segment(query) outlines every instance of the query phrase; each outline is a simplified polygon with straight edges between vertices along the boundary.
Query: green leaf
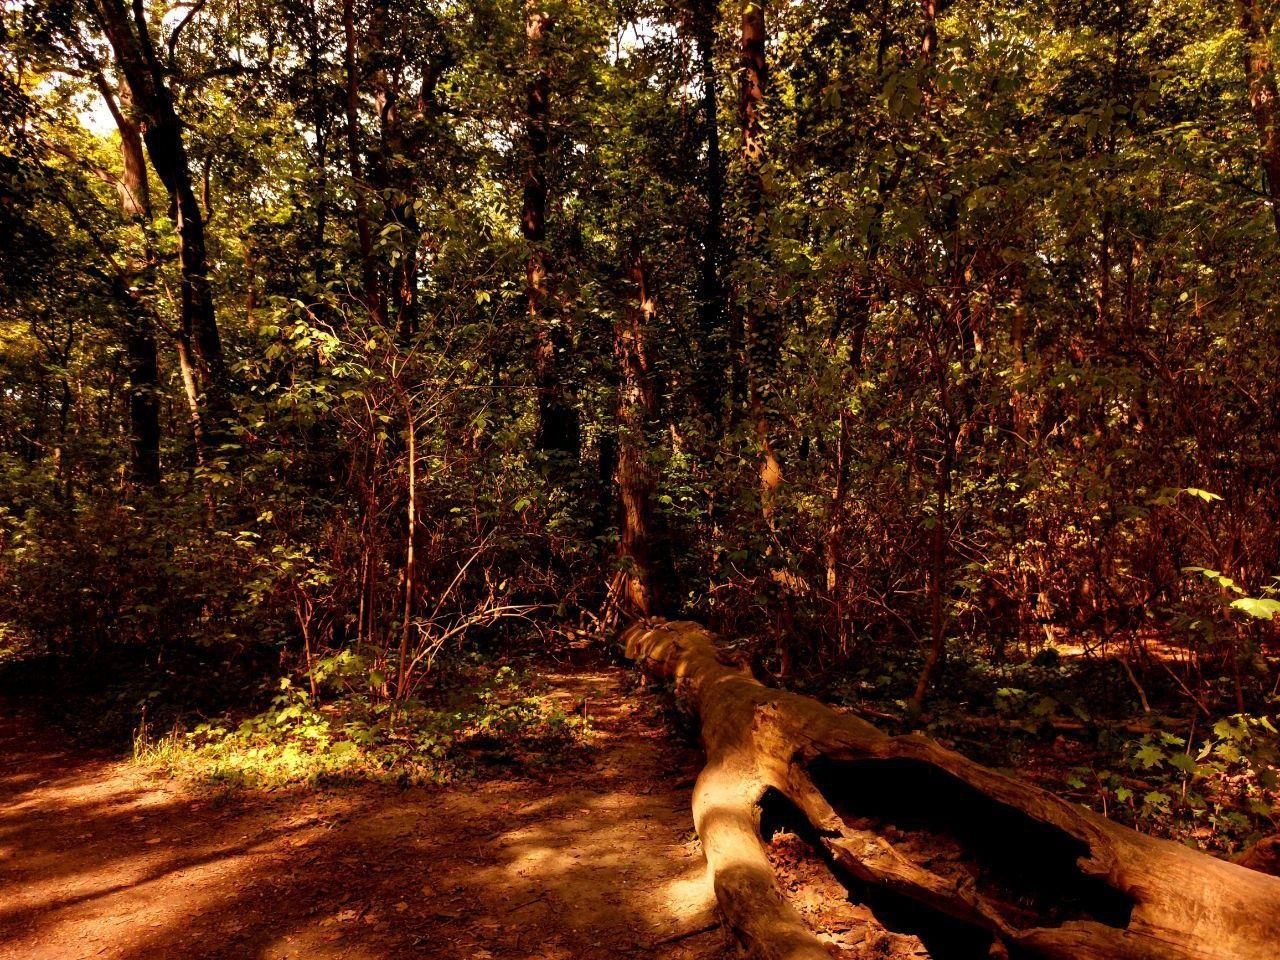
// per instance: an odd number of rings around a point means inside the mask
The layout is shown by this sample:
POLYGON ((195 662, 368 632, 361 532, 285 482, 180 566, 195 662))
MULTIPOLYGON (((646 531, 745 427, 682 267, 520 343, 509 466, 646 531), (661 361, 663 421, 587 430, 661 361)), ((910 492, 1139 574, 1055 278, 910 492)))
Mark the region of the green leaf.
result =
POLYGON ((1055 712, 1058 706, 1057 701, 1052 698, 1047 696, 1040 699, 1040 700, 1031 711, 1034 716, 1042 718, 1052 716, 1055 712))
POLYGON ((1260 598, 1243 597, 1233 601, 1230 606, 1243 612, 1254 618, 1265 620, 1271 620, 1280 610, 1280 601, 1260 598))
POLYGON ((359 752, 359 748, 357 744, 349 740, 335 742, 330 749, 330 752, 335 759, 349 759, 354 757, 359 752))
POLYGON ((1166 758, 1165 752, 1152 744, 1145 744, 1134 754, 1134 760, 1139 763, 1145 768, 1149 769, 1160 765, 1166 758))
POLYGON ((1221 501, 1223 498, 1219 495, 1200 488, 1189 487, 1184 489, 1180 492, 1197 497, 1207 502, 1221 501))
POLYGON ((1223 739, 1235 739, 1242 735, 1240 731, 1229 719, 1224 718, 1217 721, 1213 727, 1213 731, 1216 736, 1223 739))

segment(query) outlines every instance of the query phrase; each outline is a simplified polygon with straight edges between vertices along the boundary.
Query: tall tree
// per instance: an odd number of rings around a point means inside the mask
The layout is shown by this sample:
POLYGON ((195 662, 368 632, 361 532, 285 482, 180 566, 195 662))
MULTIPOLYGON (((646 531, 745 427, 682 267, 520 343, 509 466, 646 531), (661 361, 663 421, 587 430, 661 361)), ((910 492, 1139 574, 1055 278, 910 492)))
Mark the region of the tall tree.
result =
POLYGON ((364 168, 359 110, 359 93, 361 85, 359 44, 356 27, 355 0, 343 0, 342 16, 344 41, 345 119, 348 168, 352 185, 362 283, 361 293, 366 309, 377 324, 382 325, 386 323, 386 303, 379 280, 376 257, 373 248, 372 229, 368 209, 368 190, 364 178, 364 168))
POLYGON ((91 0, 96 19, 111 47, 118 68, 129 89, 131 101, 141 120, 142 134, 153 167, 168 193, 179 238, 181 274, 181 337, 184 344, 193 344, 203 373, 203 404, 208 417, 205 440, 211 442, 222 434, 223 425, 231 412, 229 373, 223 351, 208 274, 204 216, 196 196, 181 125, 163 66, 153 40, 143 4, 136 4, 131 14, 120 0, 91 0))
POLYGON ((619 432, 616 478, 620 504, 619 557, 622 563, 620 592, 631 615, 649 616, 664 613, 666 600, 663 574, 668 565, 660 557, 662 545, 655 529, 654 500, 656 486, 651 437, 658 419, 658 393, 655 368, 650 354, 650 338, 657 305, 639 243, 633 241, 625 256, 624 269, 632 294, 625 308, 619 311, 614 333, 615 358, 620 372, 616 414, 619 432))
POLYGON ((1240 26, 1245 45, 1245 66, 1249 100, 1260 145, 1260 155, 1264 181, 1276 229, 1280 236, 1280 92, 1278 88, 1272 51, 1271 24, 1273 14, 1269 0, 1237 0, 1240 26))
POLYGON ((160 440, 160 388, 155 325, 151 314, 133 288, 139 274, 150 272, 154 257, 147 234, 152 216, 150 190, 142 139, 127 96, 118 100, 101 74, 96 73, 99 89, 116 125, 121 145, 122 174, 117 189, 122 217, 143 233, 143 259, 136 268, 118 275, 119 298, 126 306, 125 348, 128 359, 131 471, 136 481, 145 486, 154 487, 161 482, 160 440))
POLYGON ((554 278, 546 231, 548 195, 549 107, 551 92, 551 71, 548 41, 554 22, 538 0, 528 0, 525 7, 528 68, 532 74, 527 86, 525 112, 525 162, 521 232, 528 245, 525 292, 528 313, 534 332, 533 374, 537 398, 537 449, 548 456, 559 474, 578 461, 580 453, 580 419, 569 398, 567 384, 559 373, 560 353, 565 347, 565 330, 553 299, 554 278))
POLYGON ((767 276, 769 264, 766 221, 768 215, 763 169, 766 161, 765 114, 767 83, 766 50, 767 42, 765 0, 745 0, 741 9, 739 107, 742 141, 743 180, 745 229, 739 263, 738 307, 743 315, 750 413, 758 443, 760 495, 766 515, 771 511, 775 492, 784 480, 781 462, 774 445, 771 407, 776 404, 781 344, 780 316, 769 300, 767 276))
POLYGON ((702 222, 698 285, 698 320, 702 342, 700 392, 702 402, 712 421, 714 432, 718 434, 724 417, 727 333, 724 327, 726 308, 723 275, 723 164, 720 145, 718 106, 719 81, 715 53, 719 6, 718 0, 694 0, 688 14, 695 45, 701 94, 700 106, 704 148, 703 190, 707 215, 702 222))
POLYGON ((423 163, 424 123, 427 113, 435 108, 436 86, 447 60, 423 49, 423 32, 429 32, 435 20, 426 11, 411 19, 387 0, 373 0, 367 35, 365 61, 377 113, 379 135, 369 161, 374 185, 387 213, 388 226, 394 227, 387 286, 395 324, 402 342, 408 342, 417 331, 420 317, 421 227, 416 209, 423 163), (421 72, 416 102, 405 94, 411 74, 421 72))

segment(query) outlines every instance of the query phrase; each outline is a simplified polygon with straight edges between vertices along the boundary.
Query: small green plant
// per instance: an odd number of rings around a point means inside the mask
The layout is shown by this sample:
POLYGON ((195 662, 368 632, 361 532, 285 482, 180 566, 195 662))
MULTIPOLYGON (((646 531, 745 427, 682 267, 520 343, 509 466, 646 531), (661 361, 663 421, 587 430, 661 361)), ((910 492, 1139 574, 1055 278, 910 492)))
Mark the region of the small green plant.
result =
POLYGON ((1276 805, 1280 800, 1277 764, 1280 760, 1280 736, 1271 718, 1238 714, 1217 721, 1199 746, 1169 732, 1150 733, 1128 743, 1122 769, 1101 771, 1077 767, 1066 781, 1071 789, 1092 790, 1106 815, 1142 825, 1145 830, 1224 850, 1240 845, 1252 837, 1275 831, 1277 824, 1276 805))
POLYGON ((227 719, 203 723, 188 732, 178 730, 154 740, 144 720, 135 737, 134 760, 148 767, 186 779, 251 787, 339 780, 367 780, 406 783, 444 782, 475 774, 485 762, 535 764, 585 742, 588 731, 585 719, 567 713, 551 698, 536 692, 512 668, 503 666, 478 687, 459 692, 449 703, 390 705, 355 693, 318 707, 304 691, 285 678, 269 709, 236 723, 227 719))

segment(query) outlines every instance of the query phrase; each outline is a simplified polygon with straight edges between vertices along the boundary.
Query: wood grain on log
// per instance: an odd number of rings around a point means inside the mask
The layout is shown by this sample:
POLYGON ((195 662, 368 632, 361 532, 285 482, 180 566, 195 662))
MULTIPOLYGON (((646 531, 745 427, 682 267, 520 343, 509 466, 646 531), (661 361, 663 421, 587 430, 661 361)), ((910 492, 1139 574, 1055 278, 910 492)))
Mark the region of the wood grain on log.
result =
POLYGON ((762 811, 771 798, 782 799, 807 822, 811 838, 845 880, 913 902, 991 939, 991 955, 1065 960, 1273 960, 1280 956, 1280 880, 1123 827, 1037 787, 985 768, 921 735, 889 736, 869 723, 800 695, 767 688, 720 650, 715 636, 693 622, 644 621, 624 632, 625 652, 650 675, 675 682, 676 694, 697 716, 708 761, 694 788, 693 814, 724 921, 750 957, 762 960, 829 960, 830 953, 779 889, 762 835, 762 811), (863 812, 883 808, 887 799, 923 812, 934 828, 968 841, 967 857, 982 863, 973 875, 942 875, 900 853, 863 812), (1034 894, 1030 913, 1011 910, 978 881, 987 866, 1013 871, 1034 894))

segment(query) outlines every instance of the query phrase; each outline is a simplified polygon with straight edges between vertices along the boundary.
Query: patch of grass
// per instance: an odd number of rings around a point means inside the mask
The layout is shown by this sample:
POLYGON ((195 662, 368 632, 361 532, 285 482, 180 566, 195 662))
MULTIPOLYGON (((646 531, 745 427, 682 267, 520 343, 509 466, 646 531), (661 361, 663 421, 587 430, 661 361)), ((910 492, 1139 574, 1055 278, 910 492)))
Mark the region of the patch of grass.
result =
POLYGON ((134 761, 152 770, 193 782, 259 788, 301 783, 368 781, 404 784, 440 783, 482 774, 487 768, 531 768, 557 761, 586 742, 590 733, 584 718, 566 712, 529 679, 504 666, 476 686, 445 692, 433 703, 412 702, 398 707, 352 694, 320 707, 286 678, 268 710, 236 722, 230 717, 203 723, 188 731, 178 727, 159 737, 143 722, 134 738, 134 761))

